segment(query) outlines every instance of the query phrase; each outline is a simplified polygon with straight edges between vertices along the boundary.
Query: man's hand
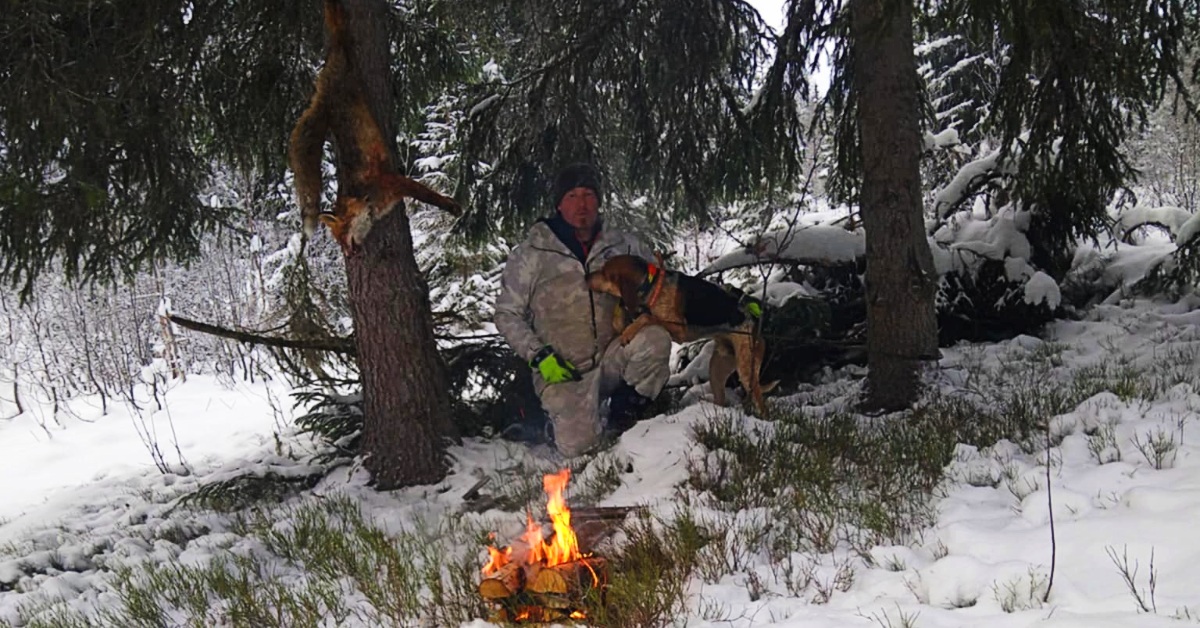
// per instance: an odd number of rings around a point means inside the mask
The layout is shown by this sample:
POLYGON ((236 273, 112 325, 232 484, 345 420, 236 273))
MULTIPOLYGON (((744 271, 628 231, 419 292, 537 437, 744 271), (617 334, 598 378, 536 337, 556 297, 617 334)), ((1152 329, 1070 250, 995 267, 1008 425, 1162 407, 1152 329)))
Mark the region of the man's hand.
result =
POLYGON ((559 356, 551 346, 546 345, 530 360, 529 365, 537 369, 545 381, 550 384, 555 384, 567 381, 580 381, 582 378, 572 363, 559 356))

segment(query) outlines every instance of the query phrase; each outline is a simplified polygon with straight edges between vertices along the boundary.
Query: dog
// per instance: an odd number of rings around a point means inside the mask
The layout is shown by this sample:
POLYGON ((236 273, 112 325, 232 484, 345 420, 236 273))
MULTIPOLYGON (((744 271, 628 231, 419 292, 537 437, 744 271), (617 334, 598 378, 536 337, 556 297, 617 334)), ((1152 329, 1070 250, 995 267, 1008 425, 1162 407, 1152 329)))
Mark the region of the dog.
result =
POLYGON ((758 317, 750 314, 737 299, 718 286, 699 278, 663 268, 661 257, 656 255, 657 266, 633 255, 618 255, 607 260, 599 271, 588 273, 586 280, 590 290, 619 297, 626 316, 614 316, 614 325, 622 344, 627 344, 646 325, 661 325, 676 343, 683 343, 711 337, 715 345, 709 368, 710 382, 715 404, 725 404, 725 383, 735 369, 758 414, 765 417, 766 406, 763 396, 774 387, 774 383, 764 386, 760 378, 765 348, 758 317), (626 327, 625 317, 635 317, 626 327))

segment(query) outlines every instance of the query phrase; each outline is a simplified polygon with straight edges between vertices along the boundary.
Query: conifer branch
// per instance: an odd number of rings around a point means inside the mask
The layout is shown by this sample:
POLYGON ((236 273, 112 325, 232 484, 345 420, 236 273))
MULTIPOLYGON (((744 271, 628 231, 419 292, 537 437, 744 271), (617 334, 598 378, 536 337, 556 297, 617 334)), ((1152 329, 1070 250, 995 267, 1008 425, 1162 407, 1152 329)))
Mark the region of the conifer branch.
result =
POLYGON ((328 351, 353 356, 357 354, 352 338, 343 338, 331 337, 305 340, 262 335, 258 333, 235 330, 221 327, 184 318, 174 315, 169 315, 168 320, 182 327, 203 333, 231 339, 253 345, 259 345, 289 349, 328 351))

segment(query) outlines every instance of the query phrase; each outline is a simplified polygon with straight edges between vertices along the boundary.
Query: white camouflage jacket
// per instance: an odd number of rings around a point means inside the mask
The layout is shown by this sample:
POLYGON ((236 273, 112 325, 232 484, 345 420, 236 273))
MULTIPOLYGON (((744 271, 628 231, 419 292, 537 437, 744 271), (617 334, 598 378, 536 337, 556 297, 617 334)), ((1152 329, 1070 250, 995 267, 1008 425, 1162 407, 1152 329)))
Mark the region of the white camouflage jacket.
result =
POLYGON ((543 345, 550 345, 583 373, 594 368, 614 335, 612 320, 617 298, 592 292, 586 287, 585 274, 600 268, 606 260, 616 255, 631 254, 653 262, 653 251, 636 236, 603 227, 588 254, 585 266, 544 221, 534 225, 526 239, 510 253, 503 272, 501 290, 496 302, 494 321, 497 328, 518 355, 527 362, 543 345))

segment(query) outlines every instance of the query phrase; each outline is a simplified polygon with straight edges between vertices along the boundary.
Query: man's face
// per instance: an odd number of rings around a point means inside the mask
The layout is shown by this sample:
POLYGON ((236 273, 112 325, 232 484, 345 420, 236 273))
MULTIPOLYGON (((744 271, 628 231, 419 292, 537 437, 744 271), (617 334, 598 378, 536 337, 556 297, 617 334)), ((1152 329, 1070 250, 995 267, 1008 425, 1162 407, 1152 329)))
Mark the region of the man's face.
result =
POLYGON ((565 221, 577 230, 589 231, 597 224, 599 199, 592 189, 585 187, 576 187, 567 192, 559 202, 558 209, 565 221))

